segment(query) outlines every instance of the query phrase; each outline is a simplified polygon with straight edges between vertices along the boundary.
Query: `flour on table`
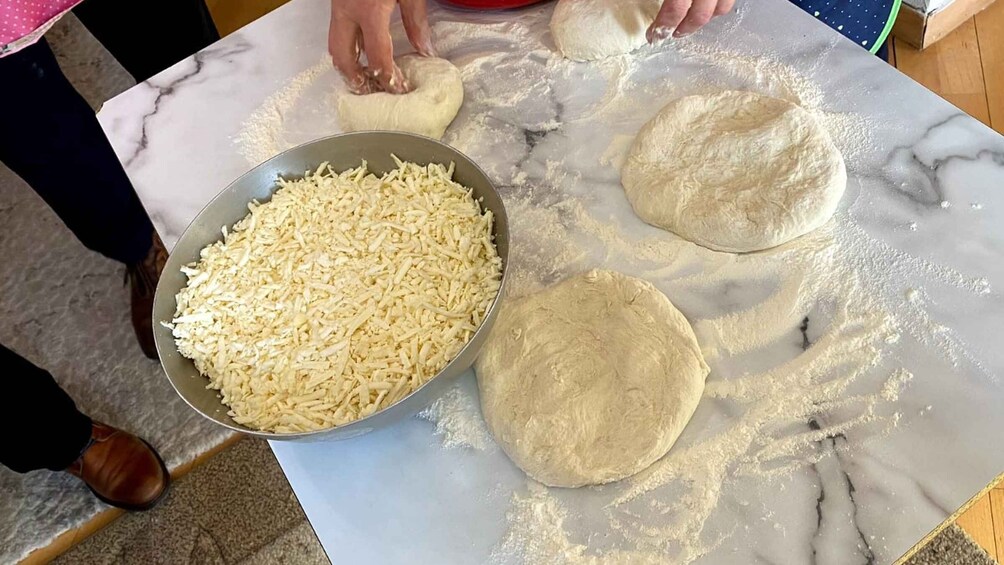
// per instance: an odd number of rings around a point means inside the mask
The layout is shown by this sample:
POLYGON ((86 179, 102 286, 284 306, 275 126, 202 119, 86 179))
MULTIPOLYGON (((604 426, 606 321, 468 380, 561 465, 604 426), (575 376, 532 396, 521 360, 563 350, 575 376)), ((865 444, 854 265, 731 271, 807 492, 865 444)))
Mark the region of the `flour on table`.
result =
MULTIPOLYGON (((986 281, 910 256, 870 236, 854 221, 853 204, 813 234, 770 251, 749 256, 714 253, 674 237, 627 231, 603 217, 602 208, 584 197, 568 195, 567 186, 545 177, 530 179, 505 195, 513 225, 511 296, 519 296, 575 272, 600 266, 631 265, 634 273, 690 294, 719 286, 731 280, 776 280, 776 289, 751 308, 695 322, 699 340, 714 368, 704 398, 730 403, 740 416, 718 428, 696 434, 640 475, 603 488, 608 524, 622 541, 603 551, 575 538, 575 516, 551 490, 536 483, 513 495, 508 521, 510 529, 495 551, 499 563, 515 555, 527 563, 633 563, 692 562, 721 545, 730 533, 709 536, 704 528, 733 483, 741 478, 781 484, 793 472, 833 455, 822 447, 827 438, 867 430, 872 437, 895 432, 901 416, 895 405, 913 377, 908 369, 898 367, 889 347, 907 336, 929 345, 952 365, 980 366, 959 337, 932 320, 922 295, 903 309, 901 295, 919 276, 976 296, 988 293, 986 281), (786 364, 743 370, 741 359, 789 338, 818 303, 824 306, 808 323, 803 351, 786 364)), ((871 144, 870 127, 854 115, 825 112, 816 86, 768 62, 759 78, 766 84, 787 81, 781 91, 812 110, 830 131, 853 171, 859 154, 871 144)), ((616 138, 608 144, 604 159, 613 161, 618 153, 616 138)))
POLYGON ((419 414, 420 418, 430 421, 435 425, 434 435, 441 438, 442 446, 447 449, 466 447, 484 451, 493 443, 489 434, 476 400, 457 385, 447 391, 419 414))
POLYGON ((262 103, 243 124, 235 139, 241 153, 250 165, 256 165, 299 143, 285 139, 284 127, 289 121, 289 115, 300 100, 305 90, 326 72, 333 72, 330 59, 325 57, 321 62, 297 74, 286 84, 262 103))
POLYGON ((521 562, 529 564, 626 565, 660 565, 665 563, 665 556, 650 552, 633 550, 617 550, 599 554, 583 544, 570 540, 564 526, 569 512, 550 492, 548 488, 531 480, 526 483, 526 492, 517 492, 512 497, 510 507, 506 517, 511 526, 500 543, 495 547, 489 563, 496 564, 509 563, 512 556, 521 556, 521 562))
MULTIPOLYGON (((579 514, 562 500, 561 491, 532 482, 513 494, 507 519, 508 531, 493 553, 493 562, 552 563, 690 563, 723 544, 731 532, 708 533, 705 527, 740 479, 782 484, 789 475, 833 455, 823 447, 829 437, 858 433, 872 437, 894 433, 900 424, 899 396, 911 386, 911 375, 890 347, 903 339, 917 339, 950 364, 979 366, 961 339, 935 321, 920 290, 915 302, 902 299, 905 289, 914 288, 919 277, 973 296, 984 296, 989 290, 986 281, 910 256, 869 235, 855 220, 856 202, 839 209, 832 220, 813 233, 769 251, 746 256, 709 251, 670 234, 613 220, 608 206, 627 204, 579 187, 583 181, 570 163, 536 155, 537 149, 552 134, 544 124, 567 126, 577 120, 596 119, 612 131, 591 158, 615 165, 627 131, 616 129, 625 118, 639 125, 638 97, 670 100, 680 95, 678 85, 643 86, 638 76, 659 52, 633 57, 629 64, 610 57, 609 72, 589 75, 616 90, 581 102, 581 106, 552 109, 527 101, 548 99, 548 71, 568 78, 593 72, 531 46, 510 56, 490 55, 482 60, 504 72, 522 65, 510 83, 486 85, 492 103, 481 105, 478 94, 468 92, 467 119, 458 121, 446 138, 479 161, 499 153, 513 156, 516 166, 487 172, 499 183, 510 217, 511 251, 508 298, 523 296, 569 276, 594 268, 614 268, 651 281, 679 305, 735 284, 771 282, 752 307, 691 320, 712 370, 702 402, 725 403, 736 416, 713 427, 686 431, 668 455, 634 477, 589 491, 598 500, 590 512, 617 541, 596 548, 580 535, 579 514), (764 365, 757 352, 791 340, 791 360, 764 365), (527 129, 537 144, 532 148, 522 141, 527 129), (530 108, 528 116, 518 116, 516 108, 530 108)), ((828 111, 818 85, 780 62, 683 40, 672 45, 677 55, 714 68, 733 78, 725 85, 702 77, 683 94, 741 87, 790 100, 812 112, 824 124, 853 172, 871 143, 871 125, 855 115, 828 111)), ((521 22, 492 27, 492 42, 503 42, 502 30, 526 28, 521 22)), ((472 40, 479 27, 456 24, 456 33, 472 40)), ((477 77, 464 75, 468 88, 480 88, 477 77)))
MULTIPOLYGON (((742 22, 745 4, 739 3, 736 14, 718 19, 718 36, 700 35, 583 65, 562 58, 548 42, 548 11, 455 16, 480 22, 433 20, 436 48, 461 70, 466 102, 444 139, 483 165, 502 193, 510 217, 511 257, 507 298, 520 297, 571 275, 595 268, 615 269, 652 282, 689 316, 712 371, 695 417, 708 426, 688 428, 668 455, 632 479, 589 489, 585 510, 566 492, 531 482, 511 494, 506 533, 493 552, 493 563, 688 563, 727 542, 736 532, 709 529, 726 505, 755 506, 747 497, 736 495, 738 481, 783 485, 788 476, 837 455, 826 447, 838 435, 872 437, 897 433, 901 413, 937 412, 938 406, 910 406, 902 393, 912 387, 911 373, 898 356, 898 343, 913 340, 949 365, 986 370, 961 337, 939 322, 927 291, 935 287, 979 299, 990 294, 989 282, 905 253, 872 236, 859 222, 870 203, 857 196, 862 158, 871 154, 875 125, 846 110, 862 92, 824 92, 807 74, 772 58, 733 50, 728 37, 742 22), (611 170, 619 155, 617 135, 632 139, 640 126, 663 105, 681 96, 741 88, 788 100, 815 114, 843 155, 851 181, 845 201, 828 224, 796 241, 750 256, 713 252, 626 217, 627 204, 611 170), (667 56, 683 60, 697 70, 690 82, 660 78, 657 70, 667 56), (731 417, 708 422, 701 409, 726 405, 731 417), (761 351, 789 351, 783 363, 761 351), (610 535, 595 543, 583 531, 610 535), (697 319, 688 308, 710 311, 697 319), (594 123, 603 127, 574 130, 576 126, 594 123)), ((456 397, 450 392, 424 414, 437 422, 438 440, 449 446, 477 446, 470 432, 475 422, 484 426, 474 396, 456 397)), ((293 113, 318 104, 304 93, 333 78, 322 68, 297 95, 290 85, 293 113)), ((272 111, 257 118, 289 132, 272 111)), ((918 223, 901 220, 903 237, 911 237, 918 223)), ((293 137, 283 132, 278 146, 293 137)))
POLYGON ((634 140, 634 136, 618 134, 612 138, 610 143, 599 158, 600 165, 607 165, 619 171, 623 165, 632 144, 634 140))

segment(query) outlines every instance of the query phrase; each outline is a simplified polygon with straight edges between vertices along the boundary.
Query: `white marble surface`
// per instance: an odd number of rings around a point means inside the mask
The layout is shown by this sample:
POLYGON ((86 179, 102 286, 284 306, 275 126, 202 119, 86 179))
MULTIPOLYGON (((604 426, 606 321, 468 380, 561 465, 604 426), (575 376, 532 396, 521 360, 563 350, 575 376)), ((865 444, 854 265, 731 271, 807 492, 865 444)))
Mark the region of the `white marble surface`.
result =
MULTIPOLYGON (((444 139, 473 157, 498 183, 511 213, 516 293, 593 265, 617 269, 652 280, 691 320, 712 367, 707 396, 674 450, 656 466, 682 478, 644 496, 640 507, 602 508, 612 497, 644 484, 645 476, 604 488, 553 492, 571 511, 565 528, 573 542, 588 542, 587 553, 632 547, 601 518, 630 512, 708 543, 688 556, 703 563, 890 563, 1004 470, 999 429, 1004 429, 1004 356, 996 341, 1004 310, 998 287, 1004 283, 1004 139, 782 0, 759 0, 685 41, 594 65, 571 64, 554 57, 546 28, 549 6, 490 16, 437 10, 432 16, 438 48, 464 73, 466 101, 444 139), (687 94, 742 87, 797 100, 818 110, 844 152, 851 180, 837 218, 821 232, 774 251, 738 258, 697 248, 638 221, 623 196, 615 163, 638 128, 668 101, 687 94), (673 506, 710 491, 718 493, 713 506, 673 506), (913 376, 905 383, 889 378, 905 370, 913 376)), ((250 166, 237 142, 254 112, 275 125, 274 148, 339 131, 329 112, 338 80, 323 64, 326 1, 298 0, 108 103, 99 117, 169 246, 209 199, 250 166), (284 92, 284 112, 261 112, 276 107, 275 92, 284 92)), ((326 551, 335 563, 461 563, 518 562, 527 555, 518 548, 501 549, 512 494, 526 495, 526 481, 497 448, 444 450, 428 422, 415 418, 368 436, 338 443, 272 445, 326 551)), ((681 560, 673 543, 663 555, 681 560)), ((460 384, 474 396, 470 374, 460 384)))

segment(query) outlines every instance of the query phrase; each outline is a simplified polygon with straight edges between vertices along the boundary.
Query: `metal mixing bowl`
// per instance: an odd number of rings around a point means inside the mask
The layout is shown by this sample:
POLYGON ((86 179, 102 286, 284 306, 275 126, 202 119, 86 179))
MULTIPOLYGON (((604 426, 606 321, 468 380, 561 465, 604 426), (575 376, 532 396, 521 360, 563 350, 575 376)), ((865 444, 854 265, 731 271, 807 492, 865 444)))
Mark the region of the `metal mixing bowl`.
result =
POLYGON ((210 420, 236 431, 269 439, 286 440, 327 440, 354 437, 415 414, 427 405, 472 365, 496 318, 502 291, 490 307, 481 326, 468 343, 444 369, 418 389, 396 403, 362 419, 334 428, 302 433, 277 433, 255 430, 234 422, 217 391, 207 388, 208 379, 197 371, 193 363, 178 352, 171 331, 160 323, 171 321, 176 311, 176 295, 188 282, 179 269, 184 265, 197 261, 204 247, 222 239, 221 226, 230 226, 248 214, 247 204, 252 200, 267 201, 278 187, 277 178, 298 178, 327 160, 336 171, 356 167, 365 159, 371 172, 381 174, 396 168, 392 154, 403 160, 418 163, 455 163, 454 180, 470 189, 483 207, 493 212, 495 244, 502 263, 502 289, 505 285, 508 262, 508 220, 502 200, 486 174, 470 159, 455 149, 430 138, 400 132, 356 132, 329 137, 304 144, 275 156, 234 181, 205 207, 186 230, 172 251, 157 288, 153 313, 155 341, 162 365, 175 390, 191 407, 210 420))

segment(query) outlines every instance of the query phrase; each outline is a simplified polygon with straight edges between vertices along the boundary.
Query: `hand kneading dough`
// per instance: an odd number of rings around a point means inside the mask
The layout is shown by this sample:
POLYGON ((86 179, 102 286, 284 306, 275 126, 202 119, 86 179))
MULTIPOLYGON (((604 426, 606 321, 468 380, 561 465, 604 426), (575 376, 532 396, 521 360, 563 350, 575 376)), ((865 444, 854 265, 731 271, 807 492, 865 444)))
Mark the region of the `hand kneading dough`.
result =
POLYGON ((492 434, 509 457, 531 477, 549 486, 573 487, 611 482, 635 474, 666 454, 683 430, 699 403, 708 371, 689 323, 661 292, 645 281, 610 271, 590 271, 505 306, 476 366, 483 415, 492 434))
POLYGON ((380 130, 403 131, 440 139, 448 126, 454 119, 463 101, 464 94, 460 71, 451 63, 443 59, 407 55, 399 58, 397 62, 404 76, 415 90, 404 95, 395 95, 382 92, 364 95, 357 95, 347 92, 340 93, 337 105, 340 123, 346 132, 366 130, 380 130))
POLYGON ((788 242, 825 224, 832 217, 848 181, 842 156, 824 129, 809 112, 789 102, 749 92, 728 91, 712 95, 687 96, 669 104, 642 128, 629 152, 622 170, 622 185, 636 213, 646 222, 669 230, 697 244, 720 251, 745 252, 766 249, 788 242))
POLYGON ((647 43, 646 32, 660 9, 661 0, 559 0, 554 10, 550 24, 552 35, 559 50, 565 58, 577 61, 590 61, 631 52, 647 43))

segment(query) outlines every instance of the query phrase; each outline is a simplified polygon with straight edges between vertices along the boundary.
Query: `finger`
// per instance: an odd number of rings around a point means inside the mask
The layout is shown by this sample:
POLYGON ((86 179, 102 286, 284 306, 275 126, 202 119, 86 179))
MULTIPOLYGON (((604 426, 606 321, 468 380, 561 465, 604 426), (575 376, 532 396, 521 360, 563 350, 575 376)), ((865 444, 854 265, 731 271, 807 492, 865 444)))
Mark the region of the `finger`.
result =
POLYGON ((715 10, 715 15, 718 16, 725 15, 731 12, 734 6, 735 0, 720 0, 715 10))
POLYGON ((421 55, 434 58, 437 54, 432 43, 432 35, 428 20, 426 0, 400 0, 402 18, 405 30, 410 42, 421 55))
POLYGON ((359 29, 355 23, 339 14, 333 5, 328 39, 329 51, 332 58, 332 62, 342 75, 349 90, 354 93, 366 93, 368 80, 364 69, 359 61, 359 50, 358 43, 359 29))
POLYGON ((717 6, 717 0, 694 0, 687 14, 677 27, 674 33, 674 37, 682 37, 690 34, 698 30, 710 21, 717 6))
MULTIPOLYGON (((362 67, 365 79, 365 83, 356 94, 367 94, 382 91, 381 87, 374 79, 368 69, 364 66, 360 65, 362 67)), ((355 50, 357 61, 365 49, 365 44, 361 29, 357 29, 355 50)))
POLYGON ((370 73, 375 79, 384 91, 396 94, 408 92, 408 85, 393 59, 393 45, 389 27, 390 23, 390 15, 394 5, 390 4, 388 10, 381 7, 371 10, 360 23, 364 40, 364 47, 367 58, 370 73))
POLYGON ((651 25, 647 31, 646 38, 650 44, 663 40, 671 36, 681 22, 685 17, 691 6, 691 0, 664 0, 659 12, 651 25))

